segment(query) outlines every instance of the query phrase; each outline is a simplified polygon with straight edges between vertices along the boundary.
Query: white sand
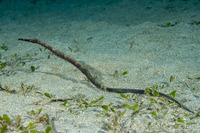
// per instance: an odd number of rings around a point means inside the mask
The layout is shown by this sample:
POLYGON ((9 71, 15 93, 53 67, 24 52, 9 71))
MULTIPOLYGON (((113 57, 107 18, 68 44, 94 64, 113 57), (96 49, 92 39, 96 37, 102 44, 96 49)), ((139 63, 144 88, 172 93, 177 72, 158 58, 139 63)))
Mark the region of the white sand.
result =
MULTIPOLYGON (((31 122, 35 122, 37 119, 27 113, 33 110, 43 109, 40 115, 41 116, 47 113, 51 122, 49 125, 53 127, 53 132, 62 133, 90 133, 119 132, 125 133, 160 132, 166 133, 191 132, 200 132, 200 117, 189 120, 196 115, 191 114, 175 105, 171 106, 166 104, 159 98, 142 95, 136 95, 130 100, 122 99, 119 94, 104 92, 100 91, 85 80, 85 76, 73 66, 51 54, 48 50, 40 51, 40 45, 18 41, 17 38, 36 38, 42 41, 80 61, 85 63, 94 69, 93 73, 100 74, 99 78, 103 84, 110 87, 139 89, 143 89, 157 85, 161 86, 169 83, 170 76, 174 76, 175 79, 170 86, 163 89, 159 86, 159 91, 168 94, 176 89, 176 99, 192 110, 196 112, 200 111, 200 80, 194 79, 199 77, 200 65, 200 25, 191 24, 193 20, 200 21, 200 3, 198 0, 184 1, 179 0, 172 1, 168 0, 158 1, 135 0, 111 1, 92 2, 79 0, 68 2, 63 2, 58 0, 54 3, 47 1, 38 1, 36 5, 28 2, 6 0, 0 3, 0 46, 4 45, 8 47, 7 51, 0 50, 2 57, 1 62, 12 62, 10 66, 6 66, 0 73, 0 82, 3 87, 8 86, 11 90, 15 90, 19 92, 21 83, 28 85, 35 85, 35 89, 25 94, 10 94, 6 92, 0 91, 0 116, 6 114, 13 120, 19 114, 22 119, 21 123, 26 126, 31 122), (112 103, 116 113, 109 111, 110 117, 102 113, 103 109, 99 106, 85 108, 83 107, 77 107, 82 103, 78 97, 82 95, 84 100, 90 102, 104 96, 101 104, 106 105, 112 103), (46 104, 50 99, 42 95, 34 93, 37 92, 52 94, 53 98, 74 98, 65 105, 71 107, 62 107, 60 102, 46 104), (29 56, 25 61, 26 65, 13 68, 19 61, 10 61, 11 57, 16 53, 24 59, 27 53, 32 55, 38 53, 31 58, 29 56), (143 103, 139 113, 133 115, 133 112, 123 107, 119 108, 115 107, 124 104, 134 105, 143 103), (120 74, 125 71, 129 71, 126 76, 113 77, 114 70, 118 70, 120 74), (169 23, 179 22, 177 25, 169 27, 161 27, 157 25, 169 23), (155 98, 159 104, 154 104, 149 101, 149 98, 155 98), (123 116, 117 116, 117 112, 127 110, 123 116), (31 72, 30 66, 36 66, 35 72, 31 72), (158 117, 152 116, 151 111, 157 112, 158 117), (183 119, 186 123, 181 123, 176 120, 179 118, 183 119), (35 105, 32 103, 42 100, 39 104, 35 105), (70 109, 78 112, 70 114, 70 109), (70 51, 69 46, 74 52, 70 51), (50 55, 50 59, 46 58, 50 55)), ((44 131, 47 125, 41 123, 36 123, 35 130, 44 131)), ((13 130, 8 132, 19 132, 13 130)))

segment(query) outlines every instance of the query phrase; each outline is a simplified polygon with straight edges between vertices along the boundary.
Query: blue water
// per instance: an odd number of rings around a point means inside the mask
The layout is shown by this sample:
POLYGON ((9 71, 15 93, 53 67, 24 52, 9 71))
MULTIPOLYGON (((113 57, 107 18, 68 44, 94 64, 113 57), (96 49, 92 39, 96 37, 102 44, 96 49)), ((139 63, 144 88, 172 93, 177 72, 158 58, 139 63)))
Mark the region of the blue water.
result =
MULTIPOLYGON (((146 21, 158 22, 164 20, 165 20, 166 16, 170 16, 174 13, 178 13, 182 12, 182 17, 188 18, 198 16, 199 8, 200 8, 200 4, 199 0, 94 0, 96 1, 90 0, 3 0, 0 2, 1 14, 1 19, 10 19, 14 20, 23 19, 23 17, 38 16, 44 17, 47 19, 55 16, 55 21, 59 17, 64 17, 65 20, 72 21, 77 21, 90 20, 96 22, 101 21, 105 21, 112 24, 118 24, 126 26, 138 24, 142 23, 146 21), (193 16, 185 16, 184 14, 189 12, 193 13, 193 16)), ((170 17, 173 18, 173 16, 170 17)))

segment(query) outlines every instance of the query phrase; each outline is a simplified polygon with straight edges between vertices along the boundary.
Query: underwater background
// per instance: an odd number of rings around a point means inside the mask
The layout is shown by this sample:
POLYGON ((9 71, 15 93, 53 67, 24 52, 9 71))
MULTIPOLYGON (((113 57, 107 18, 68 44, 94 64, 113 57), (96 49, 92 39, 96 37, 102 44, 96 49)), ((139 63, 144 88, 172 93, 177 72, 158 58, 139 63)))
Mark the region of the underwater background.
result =
MULTIPOLYGON (((166 94, 176 93, 176 99, 192 110, 196 112, 200 111, 200 16, 200 0, 0 0, 0 83, 1 87, 0 96, 0 116, 7 114, 15 124, 8 124, 7 131, 10 132, 20 131, 16 126, 15 117, 20 114, 22 120, 20 124, 27 128, 21 129, 21 131, 32 130, 28 123, 35 123, 34 130, 43 131, 49 126, 52 128, 52 132, 57 132, 61 133, 72 132, 102 133, 107 132, 134 132, 138 133, 143 132, 200 132, 200 124, 199 115, 192 115, 177 106, 162 101, 162 99, 154 97, 158 103, 152 102, 150 96, 142 95, 124 94, 132 97, 128 100, 119 94, 100 91, 91 84, 82 73, 73 66, 65 61, 60 59, 47 50, 40 46, 32 43, 19 41, 18 38, 37 39, 81 62, 103 85, 116 88, 143 89, 150 87, 166 94), (58 102, 46 104, 49 100, 56 98, 70 99, 63 108, 58 102), (90 105, 93 107, 85 107, 85 101, 90 102, 100 98, 104 97, 103 101, 98 101, 96 105, 90 105), (45 114, 48 114, 49 124, 42 121, 38 122, 39 118, 43 118, 45 114), (127 108, 126 104, 132 106, 137 104, 140 105, 137 111, 127 108), (35 116, 29 114, 33 109, 36 112, 42 108, 42 112, 35 116), (115 111, 110 110, 105 110, 101 105, 110 105, 115 111), (15 90, 15 95, 7 91, 2 91, 2 87, 6 90, 15 90), (124 115, 119 115, 122 111, 125 111, 124 115)), ((0 125, 1 130, 4 125, 0 125)))

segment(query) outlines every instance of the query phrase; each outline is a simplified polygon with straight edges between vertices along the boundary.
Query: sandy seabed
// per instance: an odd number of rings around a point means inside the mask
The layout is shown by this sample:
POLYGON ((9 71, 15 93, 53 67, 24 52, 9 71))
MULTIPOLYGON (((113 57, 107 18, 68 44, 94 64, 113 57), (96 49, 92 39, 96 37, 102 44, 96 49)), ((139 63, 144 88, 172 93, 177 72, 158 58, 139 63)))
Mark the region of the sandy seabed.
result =
MULTIPOLYGON (((73 66, 65 61, 58 58, 40 46, 36 44, 18 41, 17 38, 36 38, 63 52, 81 62, 106 86, 120 88, 144 89, 148 87, 154 87, 160 92, 168 94, 173 91, 176 91, 176 99, 192 110, 196 113, 200 111, 200 72, 200 23, 200 3, 198 0, 188 1, 172 1, 168 0, 162 1, 134 1, 128 0, 92 2, 88 1, 46 1, 48 0, 34 3, 18 1, 4 1, 0 3, 0 46, 6 46, 7 50, 0 48, 1 62, 6 66, 0 72, 0 83, 3 88, 8 88, 17 92, 15 95, 4 91, 0 91, 0 116, 7 114, 14 124, 17 115, 21 115, 21 125, 26 127, 31 123, 35 123, 34 129, 44 132, 47 126, 52 126, 52 133, 102 133, 106 132, 125 133, 143 133, 148 132, 177 133, 200 132, 200 118, 195 114, 190 113, 162 98, 143 95, 124 94, 128 97, 123 99, 120 94, 104 92, 99 90, 88 81, 82 73, 73 66), (62 102, 48 102, 52 99, 68 99, 64 106, 62 102), (138 104, 137 110, 130 110, 123 104, 132 106, 138 104), (104 97, 104 99, 94 104, 90 105, 85 104, 99 99, 100 97, 104 97), (31 70, 31 65, 36 69, 33 73, 31 70), (158 103, 151 103, 152 97, 158 103), (41 112, 37 117, 37 111, 42 108, 41 112), (52 96, 49 98, 44 95, 48 93, 52 96), (171 83, 170 80, 171 76, 175 78, 171 83), (103 109, 102 107, 108 106, 108 110, 103 109), (35 115, 31 114, 33 109, 36 113, 35 115), (167 23, 172 24, 168 27, 165 27, 167 23), (48 123, 42 119, 47 118, 48 123), (127 70, 128 74, 122 75, 127 70)), ((9 125, 9 132, 21 132, 15 128, 15 124, 9 125)))

